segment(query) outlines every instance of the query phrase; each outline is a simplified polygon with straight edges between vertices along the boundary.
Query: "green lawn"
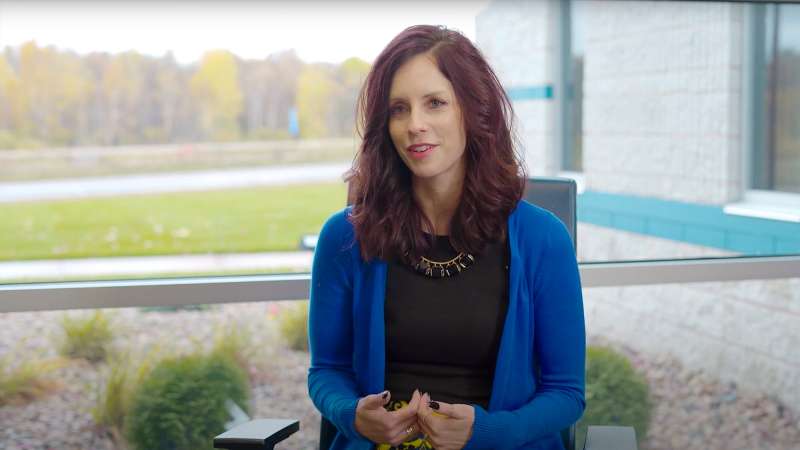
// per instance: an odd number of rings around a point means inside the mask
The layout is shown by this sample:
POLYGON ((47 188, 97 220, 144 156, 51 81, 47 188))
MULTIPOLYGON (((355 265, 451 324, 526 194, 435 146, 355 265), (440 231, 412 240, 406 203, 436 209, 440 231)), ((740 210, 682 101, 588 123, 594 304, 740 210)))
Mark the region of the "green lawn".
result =
POLYGON ((345 205, 347 188, 343 183, 259 188, 61 201, 0 204, 0 260, 13 260, 204 253, 251 252, 296 250, 301 236, 308 233, 317 233, 327 217, 345 205))

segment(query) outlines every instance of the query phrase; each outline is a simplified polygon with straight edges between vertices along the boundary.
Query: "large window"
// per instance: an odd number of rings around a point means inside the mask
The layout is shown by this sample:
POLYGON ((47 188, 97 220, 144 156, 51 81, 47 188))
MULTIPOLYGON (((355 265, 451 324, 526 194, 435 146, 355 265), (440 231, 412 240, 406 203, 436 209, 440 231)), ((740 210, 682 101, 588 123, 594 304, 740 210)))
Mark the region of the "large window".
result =
MULTIPOLYGON (((800 178, 800 99, 797 94, 800 84, 800 9, 799 5, 710 2, 613 2, 576 0, 560 4, 561 32, 548 35, 554 49, 552 63, 564 65, 557 73, 564 91, 553 105, 564 105, 565 113, 555 134, 565 137, 556 148, 556 166, 579 179, 584 190, 578 199, 579 249, 581 261, 598 261, 746 255, 774 255, 800 252, 800 204, 796 195, 800 178), (750 97, 754 105, 742 121, 742 107, 750 97), (754 41, 752 58, 741 44, 745 39, 754 41), (745 26, 754 14, 755 26, 745 26), (752 175, 742 177, 746 168, 752 175)), ((530 113, 525 104, 522 114, 530 122, 549 121, 546 108, 530 113)), ((547 152, 533 152, 534 168, 547 164, 547 152)), ((528 140, 533 148, 548 148, 546 135, 542 140, 528 140)))
POLYGON ((145 3, 29 2, 0 2, 0 218, 0 283, 206 275, 230 275, 308 272, 315 236, 327 217, 345 206, 346 187, 342 179, 360 142, 355 130, 355 100, 372 60, 393 35, 418 21, 441 23, 474 37, 474 16, 486 2, 468 2, 454 9, 443 3, 425 9, 425 14, 395 4, 363 10, 357 5, 308 8, 309 2, 206 2, 193 8, 180 2, 145 3), (368 23, 358 17, 369 14, 368 23))
POLYGON ((759 140, 754 146, 752 170, 752 188, 795 193, 800 193, 800 99, 800 5, 786 4, 759 5, 755 12, 760 22, 756 28, 758 45, 755 51, 760 55, 755 59, 759 73, 755 88, 763 101, 756 105, 759 114, 764 118, 759 140))
POLYGON ((713 449, 730 447, 795 449, 800 441, 798 376, 800 365, 800 227, 798 150, 800 123, 800 5, 630 0, 425 2, 275 2, 0 2, 0 448, 130 448, 124 426, 133 393, 162 357, 224 349, 247 374, 252 416, 300 418, 302 431, 285 443, 286 448, 317 448, 319 416, 307 396, 306 310, 314 236, 328 215, 344 206, 346 189, 341 179, 359 143, 353 131, 354 99, 371 61, 394 34, 412 23, 439 23, 464 31, 486 55, 515 105, 520 147, 531 175, 568 175, 580 180, 577 240, 589 344, 595 348, 593 368, 608 364, 614 395, 598 401, 603 385, 590 385, 590 403, 609 413, 600 422, 625 414, 622 425, 641 425, 649 414, 651 427, 640 427, 641 448, 713 449), (731 205, 754 192, 790 198, 780 215, 737 215, 731 205), (756 75, 743 68, 743 24, 753 10, 756 21, 756 75), (742 120, 748 85, 753 98, 753 119, 742 120))

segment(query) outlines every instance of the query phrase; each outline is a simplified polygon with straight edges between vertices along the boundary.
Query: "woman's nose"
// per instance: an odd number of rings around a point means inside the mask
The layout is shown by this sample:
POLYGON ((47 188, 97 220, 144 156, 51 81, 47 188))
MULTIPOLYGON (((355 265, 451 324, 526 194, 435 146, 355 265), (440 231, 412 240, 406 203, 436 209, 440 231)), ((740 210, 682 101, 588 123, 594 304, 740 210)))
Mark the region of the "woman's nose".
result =
POLYGON ((413 134, 417 134, 423 132, 427 130, 427 125, 425 116, 423 111, 418 110, 420 109, 412 110, 410 114, 408 128, 409 126, 409 132, 413 134))

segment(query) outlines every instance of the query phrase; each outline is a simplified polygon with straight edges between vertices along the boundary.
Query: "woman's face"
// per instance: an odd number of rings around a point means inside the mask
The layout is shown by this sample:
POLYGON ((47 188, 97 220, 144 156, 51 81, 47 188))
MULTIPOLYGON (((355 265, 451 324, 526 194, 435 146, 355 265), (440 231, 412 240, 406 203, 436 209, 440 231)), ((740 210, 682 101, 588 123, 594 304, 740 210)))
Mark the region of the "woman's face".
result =
POLYGON ((451 83, 439 70, 432 55, 424 53, 415 56, 403 64, 396 72, 391 84, 389 98, 390 117, 389 122, 389 132, 396 150, 415 178, 448 182, 462 181, 465 171, 465 154, 466 137, 460 108, 451 83))

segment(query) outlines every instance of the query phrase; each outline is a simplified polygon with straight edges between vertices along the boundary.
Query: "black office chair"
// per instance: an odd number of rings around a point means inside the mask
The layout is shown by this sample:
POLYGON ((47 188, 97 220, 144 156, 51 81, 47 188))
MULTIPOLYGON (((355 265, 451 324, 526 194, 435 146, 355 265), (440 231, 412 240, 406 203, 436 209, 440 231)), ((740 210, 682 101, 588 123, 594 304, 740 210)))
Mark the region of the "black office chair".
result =
MULTIPOLYGON (((564 223, 577 251, 576 184, 572 179, 535 177, 528 180, 524 196, 525 200, 550 211, 564 223)), ((272 450, 277 443, 299 430, 299 422, 295 420, 262 419, 245 423, 214 438, 214 447, 232 450, 272 450)), ((635 431, 632 427, 600 426, 589 426, 583 450, 637 450, 635 431)), ((320 450, 328 450, 338 431, 330 421, 322 417, 320 429, 320 450)), ((566 450, 575 450, 575 423, 560 432, 566 450)))

